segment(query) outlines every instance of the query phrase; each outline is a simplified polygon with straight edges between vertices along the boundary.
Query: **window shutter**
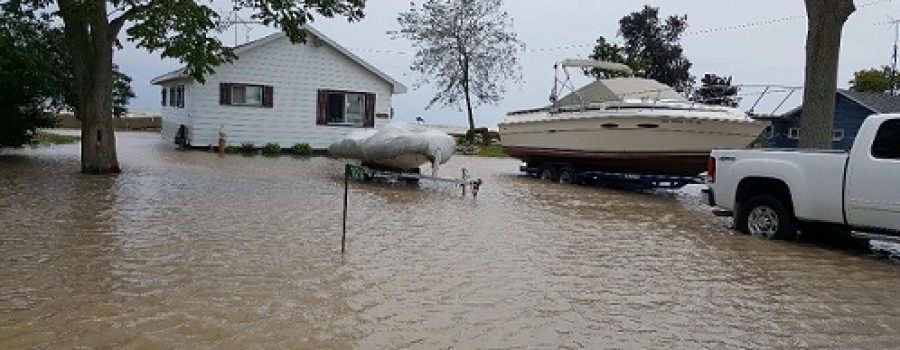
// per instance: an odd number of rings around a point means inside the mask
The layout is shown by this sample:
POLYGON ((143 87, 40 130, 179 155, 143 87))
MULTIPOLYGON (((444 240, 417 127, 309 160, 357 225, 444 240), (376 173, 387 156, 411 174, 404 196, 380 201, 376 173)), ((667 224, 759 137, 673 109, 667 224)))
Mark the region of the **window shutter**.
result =
POLYGON ((318 93, 317 106, 317 110, 316 125, 326 125, 327 123, 326 113, 328 101, 328 90, 319 90, 318 93))
POLYGON ((273 86, 263 86, 262 89, 262 105, 263 107, 272 108, 273 106, 273 94, 274 90, 273 86))
POLYGON ((162 106, 166 106, 167 104, 167 90, 164 86, 161 90, 161 104, 162 106))
POLYGON ((177 107, 180 108, 184 108, 184 103, 185 89, 184 85, 179 85, 177 88, 177 107))
POLYGON ((220 102, 219 100, 220 105, 231 105, 231 85, 233 84, 225 83, 220 83, 220 102))
POLYGON ((365 96, 365 114, 364 127, 375 127, 375 103, 376 95, 368 92, 365 96))
POLYGON ((177 95, 175 87, 171 87, 167 90, 169 90, 169 106, 172 107, 177 107, 176 102, 177 95))

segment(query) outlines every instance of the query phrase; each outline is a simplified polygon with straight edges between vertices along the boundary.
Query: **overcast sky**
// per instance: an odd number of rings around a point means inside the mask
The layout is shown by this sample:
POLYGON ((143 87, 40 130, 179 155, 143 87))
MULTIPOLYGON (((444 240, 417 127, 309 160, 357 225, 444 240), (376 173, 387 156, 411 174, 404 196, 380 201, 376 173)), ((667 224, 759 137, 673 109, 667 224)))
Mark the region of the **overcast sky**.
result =
MULTIPOLYGON (((476 110, 476 124, 495 127, 507 111, 546 105, 553 80, 553 64, 567 57, 584 57, 590 53, 596 38, 601 35, 621 43, 616 36, 618 20, 627 14, 641 9, 645 3, 660 8, 662 15, 687 14, 689 27, 682 41, 686 56, 693 63, 692 74, 698 77, 707 72, 733 76, 735 84, 776 84, 798 86, 803 84, 806 25, 804 2, 800 0, 685 0, 649 1, 575 0, 507 0, 505 7, 514 21, 514 29, 527 47, 520 55, 524 79, 520 84, 509 83, 503 100, 497 105, 483 105, 476 110)), ((365 20, 353 24, 341 19, 317 19, 313 25, 336 41, 411 88, 408 94, 394 96, 395 119, 413 121, 417 115, 424 117, 428 123, 466 125, 465 115, 455 107, 424 109, 434 91, 429 85, 413 88, 420 77, 408 70, 413 54, 410 43, 404 40, 392 40, 386 32, 398 29, 396 14, 409 8, 409 0, 368 0, 365 20)), ((855 0, 858 10, 849 19, 844 30, 838 82, 840 87, 846 87, 855 70, 889 64, 894 38, 894 28, 886 23, 890 16, 900 17, 900 0, 855 0)), ((122 70, 134 79, 133 86, 137 96, 131 103, 132 108, 140 110, 158 109, 158 88, 150 85, 149 79, 182 66, 178 61, 160 59, 159 54, 133 48, 126 44, 126 48, 116 53, 115 60, 122 70)), ((272 33, 275 29, 256 27, 248 31, 238 28, 239 44, 272 33)), ((235 36, 233 29, 220 36, 229 44, 234 44, 235 36)), ((578 84, 588 83, 587 78, 579 77, 578 84)))

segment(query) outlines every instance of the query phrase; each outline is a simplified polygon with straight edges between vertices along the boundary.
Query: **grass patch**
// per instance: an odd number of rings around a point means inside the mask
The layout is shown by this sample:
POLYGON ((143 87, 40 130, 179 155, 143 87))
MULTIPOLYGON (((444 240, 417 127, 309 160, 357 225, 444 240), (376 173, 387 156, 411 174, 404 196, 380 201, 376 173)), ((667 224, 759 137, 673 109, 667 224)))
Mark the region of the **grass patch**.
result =
POLYGON ((80 136, 62 135, 52 133, 44 132, 36 132, 32 139, 31 143, 38 145, 45 145, 52 144, 56 145, 63 144, 71 144, 76 143, 80 141, 80 136))
POLYGON ((510 157, 503 152, 501 146, 497 145, 491 145, 489 146, 481 146, 477 155, 483 157, 506 158, 510 157))

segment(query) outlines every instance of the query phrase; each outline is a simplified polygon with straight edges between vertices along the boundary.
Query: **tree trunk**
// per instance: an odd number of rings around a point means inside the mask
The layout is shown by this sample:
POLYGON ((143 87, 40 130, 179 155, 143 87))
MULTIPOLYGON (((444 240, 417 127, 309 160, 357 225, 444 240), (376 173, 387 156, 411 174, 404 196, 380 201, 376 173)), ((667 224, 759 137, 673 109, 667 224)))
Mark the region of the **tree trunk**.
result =
POLYGON ((799 146, 803 148, 817 148, 828 149, 832 148, 833 128, 833 120, 835 108, 838 66, 842 31, 844 24, 849 16, 856 10, 852 0, 805 0, 808 18, 808 32, 806 48, 806 62, 803 105, 799 146))
POLYGON ((466 103, 467 112, 469 125, 469 130, 474 133, 475 127, 472 104, 470 95, 469 72, 469 65, 468 58, 464 56, 463 63, 463 75, 462 84, 464 91, 464 95, 466 103))

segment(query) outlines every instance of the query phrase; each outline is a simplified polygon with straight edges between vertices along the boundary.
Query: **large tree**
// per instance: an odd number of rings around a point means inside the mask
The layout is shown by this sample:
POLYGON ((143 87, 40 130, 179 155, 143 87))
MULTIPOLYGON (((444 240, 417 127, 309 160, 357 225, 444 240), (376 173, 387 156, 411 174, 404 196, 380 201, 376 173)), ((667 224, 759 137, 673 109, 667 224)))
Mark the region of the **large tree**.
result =
POLYGON ((808 20, 808 33, 806 47, 806 64, 803 103, 803 116, 801 120, 801 131, 799 146, 803 148, 831 148, 833 135, 833 118, 835 107, 838 65, 842 31, 845 22, 856 9, 852 0, 805 0, 808 20))
MULTIPOLYGON (((120 33, 125 29, 125 39, 136 43, 138 47, 160 52, 163 57, 179 59, 187 65, 187 73, 202 83, 205 74, 213 72, 213 67, 235 59, 234 52, 213 35, 222 18, 212 7, 212 3, 185 0, 11 0, 25 12, 40 13, 63 23, 64 35, 71 59, 77 102, 76 110, 82 123, 82 171, 86 173, 114 173, 119 171, 112 121, 114 101, 114 76, 113 53, 119 46, 120 33)), ((278 0, 272 1, 234 0, 232 8, 236 10, 246 9, 252 12, 251 20, 281 27, 293 42, 304 40, 303 24, 312 19, 315 12, 327 17, 341 15, 353 20, 362 18, 365 0, 278 0)))
POLYGON ((400 14, 398 18, 401 30, 393 34, 411 40, 418 51, 411 69, 423 75, 419 84, 430 83, 439 90, 429 104, 429 108, 439 103, 444 106, 465 104, 470 130, 475 130, 473 107, 483 103, 496 103, 502 98, 506 79, 521 80, 518 52, 525 47, 512 30, 513 24, 507 13, 501 10, 503 0, 426 0, 419 9, 413 3, 409 10, 400 14))
POLYGON ((691 100, 693 101, 705 104, 726 106, 731 107, 737 107, 741 99, 736 95, 740 92, 740 87, 732 85, 732 77, 725 77, 714 74, 705 74, 701 81, 702 85, 692 93, 691 100))
MULTIPOLYGON (((73 82, 73 72, 63 34, 61 28, 53 24, 49 15, 24 10, 15 2, 0 4, 0 82, 0 117, 3 127, 0 131, 0 147, 16 147, 28 142, 38 127, 52 127, 55 122, 55 111, 63 108, 74 109, 77 105, 77 95, 73 82)), ((126 111, 124 107, 134 95, 130 85, 131 78, 120 72, 114 71, 114 114, 119 117, 126 111)))
POLYGON ((874 68, 860 70, 855 72, 853 79, 849 82, 851 90, 859 92, 881 93, 885 93, 891 90, 892 85, 895 85, 894 80, 899 77, 896 71, 892 73, 892 69, 888 66, 885 66, 880 69, 874 68))
MULTIPOLYGON (((687 27, 687 16, 680 16, 674 15, 664 19, 659 18, 659 9, 646 5, 642 10, 624 16, 619 22, 620 29, 617 34, 624 39, 624 44, 620 46, 609 42, 602 36, 597 40, 597 44, 589 58, 627 64, 631 67, 636 76, 653 79, 670 86, 680 91, 686 91, 693 84, 694 79, 689 72, 692 65, 684 55, 680 40, 687 27)), ((600 78, 607 78, 609 73, 594 70, 590 73, 600 78)))

